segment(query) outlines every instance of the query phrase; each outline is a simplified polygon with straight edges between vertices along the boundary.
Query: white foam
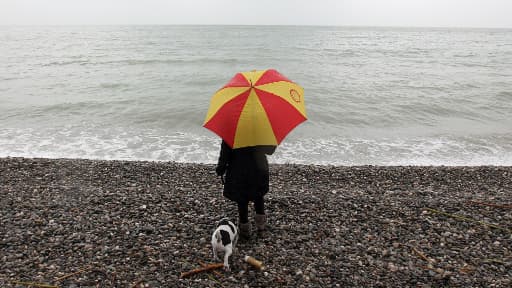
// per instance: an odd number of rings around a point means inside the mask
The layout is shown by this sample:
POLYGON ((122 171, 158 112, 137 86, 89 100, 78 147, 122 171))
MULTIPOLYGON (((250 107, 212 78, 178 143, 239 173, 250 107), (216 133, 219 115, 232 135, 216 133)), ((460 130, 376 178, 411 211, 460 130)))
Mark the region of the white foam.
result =
POLYGON ((509 135, 499 135, 487 138, 481 137, 453 137, 447 136, 408 138, 409 139, 397 138, 365 139, 361 138, 353 139, 334 138, 328 139, 316 139, 310 138, 292 142, 284 142, 270 160, 275 163, 291 163, 329 165, 417 165, 427 166, 431 165, 438 166, 442 165, 455 166, 499 165, 512 165, 512 142, 509 135))
MULTIPOLYGON (((325 139, 320 138, 286 139, 269 159, 271 163, 286 163, 328 165, 445 165, 453 166, 470 165, 512 165, 512 135, 498 135, 470 137, 439 136, 435 137, 366 139, 362 138, 346 138, 336 137, 325 139)), ((68 127, 64 129, 54 129, 38 130, 30 128, 24 129, 0 129, 0 157, 82 158, 89 159, 167 161, 200 163, 216 163, 220 147, 220 139, 214 135, 179 132, 166 133, 160 130, 128 131, 114 128, 102 130, 68 127)))

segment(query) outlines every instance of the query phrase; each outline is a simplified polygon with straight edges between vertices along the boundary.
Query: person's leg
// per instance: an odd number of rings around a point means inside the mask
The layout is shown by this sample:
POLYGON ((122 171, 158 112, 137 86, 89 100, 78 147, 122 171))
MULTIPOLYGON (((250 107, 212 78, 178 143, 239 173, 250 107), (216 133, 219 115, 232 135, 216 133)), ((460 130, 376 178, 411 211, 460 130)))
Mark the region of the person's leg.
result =
POLYGON ((248 202, 238 202, 239 221, 239 223, 248 223, 248 202))
POLYGON ((244 238, 250 238, 251 229, 251 225, 248 220, 248 202, 238 202, 239 222, 240 236, 244 238))
POLYGON ((258 198, 254 199, 254 206, 256 214, 264 215, 265 214, 264 209, 264 198, 262 197, 256 197, 258 198))
POLYGON ((267 218, 265 214, 264 203, 264 198, 262 197, 257 197, 254 201, 254 206, 256 213, 255 217, 255 221, 256 227, 258 231, 263 231, 267 228, 266 227, 267 218))

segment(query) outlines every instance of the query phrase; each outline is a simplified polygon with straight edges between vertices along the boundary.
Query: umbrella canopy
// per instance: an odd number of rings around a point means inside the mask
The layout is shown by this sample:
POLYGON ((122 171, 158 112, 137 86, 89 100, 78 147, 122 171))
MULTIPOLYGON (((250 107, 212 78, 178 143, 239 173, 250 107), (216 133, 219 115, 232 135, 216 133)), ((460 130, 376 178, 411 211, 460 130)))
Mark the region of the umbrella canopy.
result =
POLYGON ((292 129, 307 119, 303 97, 304 89, 275 70, 269 70, 242 72, 237 74, 223 87, 212 96, 209 109, 203 126, 217 134, 232 148, 237 148, 261 145, 278 145, 292 129))

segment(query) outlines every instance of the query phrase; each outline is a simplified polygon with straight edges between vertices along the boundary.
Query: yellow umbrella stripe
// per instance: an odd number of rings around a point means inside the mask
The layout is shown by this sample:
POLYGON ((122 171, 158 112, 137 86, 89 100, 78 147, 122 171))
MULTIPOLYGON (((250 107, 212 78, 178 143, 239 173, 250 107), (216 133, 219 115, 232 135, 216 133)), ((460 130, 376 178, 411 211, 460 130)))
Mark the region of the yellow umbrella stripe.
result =
POLYGON ((207 123, 217 112, 221 107, 234 98, 247 91, 251 87, 227 87, 220 90, 212 96, 210 103, 210 107, 207 113, 204 123, 207 123))
POLYGON ((250 83, 255 84, 267 70, 257 70, 259 71, 254 70, 253 71, 245 72, 241 72, 241 73, 250 83))
POLYGON ((278 145, 277 141, 273 131, 272 126, 260 101, 254 90, 252 90, 242 111, 237 126, 233 148, 257 145, 278 145))
POLYGON ((303 95, 304 95, 304 91, 302 87, 292 82, 281 81, 275 82, 256 86, 256 88, 275 95, 280 97, 292 105, 298 111, 305 117, 307 117, 305 107, 303 95))

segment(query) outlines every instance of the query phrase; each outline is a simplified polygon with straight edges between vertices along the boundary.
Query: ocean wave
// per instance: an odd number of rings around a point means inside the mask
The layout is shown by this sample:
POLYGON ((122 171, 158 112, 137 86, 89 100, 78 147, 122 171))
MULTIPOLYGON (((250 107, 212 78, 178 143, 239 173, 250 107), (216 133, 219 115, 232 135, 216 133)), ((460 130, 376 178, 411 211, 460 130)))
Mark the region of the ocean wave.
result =
MULTIPOLYGON (((87 115, 91 116, 95 114, 110 114, 114 107, 128 107, 134 104, 135 100, 127 99, 123 99, 115 100, 114 99, 105 101, 105 100, 100 101, 86 100, 71 102, 64 102, 52 104, 40 105, 34 105, 21 109, 19 113, 23 113, 28 121, 32 117, 44 116, 55 117, 72 114, 77 115, 87 115), (106 107, 111 107, 108 109, 104 108, 106 107)), ((62 124, 60 121, 55 124, 62 124)))
POLYGON ((1 81, 6 81, 17 80, 24 79, 21 77, 16 77, 10 76, 8 77, 4 77, 0 78, 1 81))
MULTIPOLYGON (((440 135, 435 137, 397 138, 382 138, 378 139, 362 138, 310 138, 285 140, 278 148, 275 154, 269 157, 270 163, 284 163, 349 166, 356 165, 404 165, 439 166, 512 165, 512 134, 495 134, 483 137, 440 135)), ((52 131, 38 131, 31 129, 0 129, 0 136, 0 157, 84 158, 89 159, 167 161, 201 163, 217 163, 220 141, 215 135, 184 132, 165 133, 161 130, 149 130, 139 131, 108 129, 99 133, 100 130, 83 130, 70 128, 52 131)))
POLYGON ((74 65, 76 64, 81 65, 85 65, 92 64, 89 59, 86 60, 82 59, 78 59, 74 60, 63 60, 53 61, 45 63, 43 63, 39 64, 43 67, 60 66, 74 65))
POLYGON ((204 64, 204 65, 216 63, 229 64, 237 63, 240 60, 233 58, 213 58, 203 57, 197 58, 189 57, 191 58, 175 59, 122 59, 118 60, 96 61, 88 64, 95 65, 125 65, 129 66, 144 65, 162 65, 160 64, 169 65, 178 64, 182 65, 189 64, 204 64))
POLYGON ((213 58, 205 57, 197 58, 189 57, 191 58, 175 59, 128 59, 102 60, 86 59, 80 59, 62 60, 46 62, 39 65, 43 67, 59 66, 78 65, 82 66, 87 65, 87 66, 110 65, 134 66, 145 65, 173 65, 178 64, 182 65, 187 64, 212 64, 216 63, 229 64, 234 64, 239 62, 239 59, 231 58, 213 58))
POLYGON ((454 166, 499 165, 512 165, 512 135, 502 134, 485 137, 460 137, 448 136, 405 138, 382 138, 378 139, 362 138, 355 138, 305 139, 293 142, 286 142, 281 145, 273 160, 276 163, 291 163, 329 165, 385 165, 406 165, 437 166, 441 165, 454 166))
POLYGON ((105 82, 99 84, 99 87, 103 89, 111 89, 126 88, 130 87, 130 85, 129 83, 121 82, 105 82))
POLYGON ((498 103, 511 103, 512 101, 512 91, 499 91, 501 92, 497 93, 495 98, 498 103))

